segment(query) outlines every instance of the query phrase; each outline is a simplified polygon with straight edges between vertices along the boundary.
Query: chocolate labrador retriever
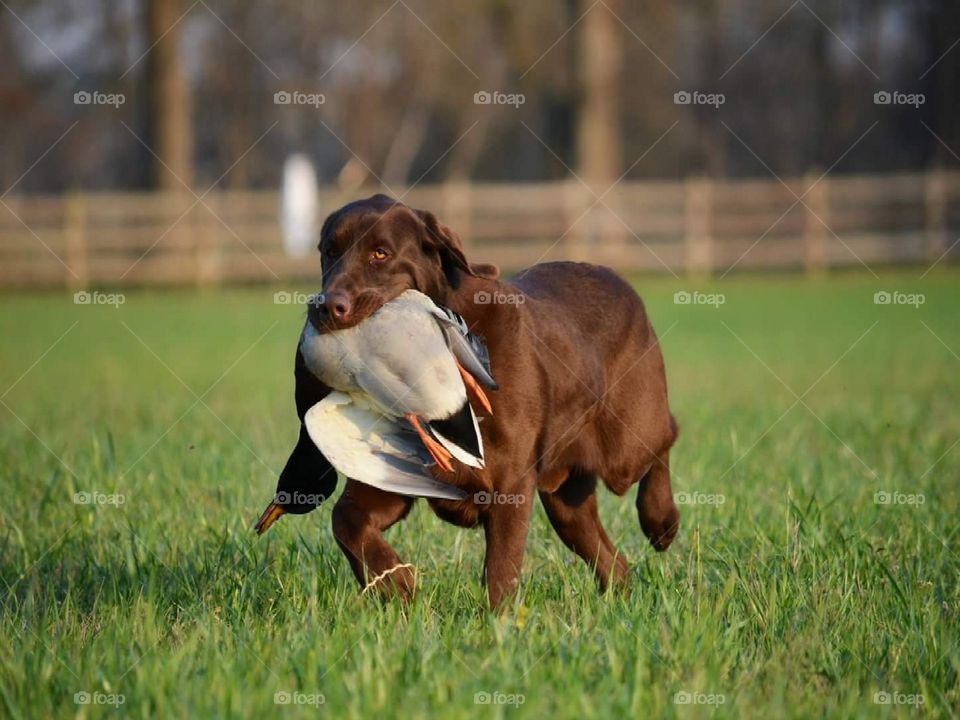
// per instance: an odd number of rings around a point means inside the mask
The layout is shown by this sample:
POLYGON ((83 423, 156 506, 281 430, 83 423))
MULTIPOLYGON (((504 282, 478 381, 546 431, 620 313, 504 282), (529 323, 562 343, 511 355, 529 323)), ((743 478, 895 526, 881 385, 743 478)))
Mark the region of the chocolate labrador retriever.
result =
MULTIPOLYGON (((480 424, 487 460, 484 470, 457 465, 451 473, 434 468, 436 476, 469 492, 467 500, 428 499, 438 517, 462 527, 483 526, 486 541, 485 578, 491 606, 495 608, 518 586, 535 491, 560 539, 594 570, 601 589, 627 582, 629 568, 600 523, 596 493, 598 478, 618 496, 639 481, 636 505, 641 527, 655 549, 666 550, 680 526, 670 484, 669 451, 677 436, 677 426, 669 410, 664 365, 658 341, 639 297, 627 283, 608 268, 579 263, 544 263, 525 270, 510 282, 498 281, 496 267, 468 264, 459 237, 431 213, 410 208, 381 194, 345 206, 328 217, 321 232, 323 302, 308 307, 308 319, 321 333, 355 325, 408 288, 416 289, 464 316, 472 331, 486 338, 499 391, 489 393, 493 413, 480 424)), ((408 514, 415 499, 385 492, 349 479, 332 513, 334 535, 361 586, 408 599, 414 591, 414 574, 382 536, 385 531, 408 514)), ((306 369, 298 348, 295 367, 295 401, 301 422, 299 440, 279 478, 276 497, 257 525, 263 533, 282 513, 307 513, 333 494, 337 474, 314 445, 302 424, 304 413, 330 391, 306 369)))

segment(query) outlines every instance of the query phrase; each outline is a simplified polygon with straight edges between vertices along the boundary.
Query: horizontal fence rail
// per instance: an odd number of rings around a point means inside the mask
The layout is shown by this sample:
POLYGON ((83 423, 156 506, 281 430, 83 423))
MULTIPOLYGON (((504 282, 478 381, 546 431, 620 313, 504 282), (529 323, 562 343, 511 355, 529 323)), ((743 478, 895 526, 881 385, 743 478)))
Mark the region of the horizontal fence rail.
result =
MULTIPOLYGON (((461 235, 471 260, 496 263, 509 272, 545 260, 579 260, 609 265, 619 270, 706 274, 737 269, 804 269, 812 273, 826 268, 868 264, 928 264, 960 258, 960 172, 934 171, 885 175, 822 177, 816 174, 782 180, 715 180, 698 177, 669 182, 622 182, 610 190, 592 189, 576 181, 521 184, 454 184, 414 187, 403 199, 408 205, 431 210, 461 235)), ((279 220, 280 196, 276 191, 226 191, 196 197, 188 193, 74 193, 61 196, 7 196, 0 203, 0 287, 159 285, 213 285, 250 282, 315 281, 319 276, 319 257, 295 258, 284 253, 279 220)), ((323 215, 376 188, 349 193, 324 188, 318 203, 323 215)))

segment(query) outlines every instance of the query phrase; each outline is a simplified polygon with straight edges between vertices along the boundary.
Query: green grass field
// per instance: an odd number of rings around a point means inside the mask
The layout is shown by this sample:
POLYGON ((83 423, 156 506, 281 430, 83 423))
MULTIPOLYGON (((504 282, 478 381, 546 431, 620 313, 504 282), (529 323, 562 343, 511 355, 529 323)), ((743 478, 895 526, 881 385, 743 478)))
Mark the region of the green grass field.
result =
POLYGON ((844 274, 821 279, 747 276, 704 284, 660 278, 637 281, 664 345, 673 410, 683 427, 672 457, 683 525, 675 545, 663 556, 650 550, 637 524, 632 494, 620 500, 602 490, 601 513, 613 539, 632 563, 631 594, 599 596, 589 570, 558 542, 541 509, 536 509, 520 594, 500 617, 489 613, 480 581, 483 534, 442 524, 421 502, 387 537, 418 570, 419 594, 408 608, 362 596, 330 533, 330 504, 305 517, 286 517, 261 540, 250 527, 270 497, 297 430, 292 401, 292 357, 304 313, 296 306, 274 304, 275 288, 127 293, 122 306, 75 305, 67 292, 0 297, 0 454, 3 486, 0 531, 0 717, 477 717, 871 717, 960 715, 960 490, 960 269, 943 269, 921 280, 918 273, 844 274), (877 290, 924 294, 922 306, 874 304, 877 290), (722 306, 674 303, 677 290, 724 294, 722 306))

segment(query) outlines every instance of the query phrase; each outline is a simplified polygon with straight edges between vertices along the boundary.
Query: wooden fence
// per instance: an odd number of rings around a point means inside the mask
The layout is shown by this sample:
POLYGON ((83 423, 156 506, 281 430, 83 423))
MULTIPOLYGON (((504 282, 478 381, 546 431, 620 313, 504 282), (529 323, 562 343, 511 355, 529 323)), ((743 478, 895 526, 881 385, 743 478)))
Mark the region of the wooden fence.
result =
MULTIPOLYGON (((584 260, 613 266, 619 270, 706 274, 730 269, 793 268, 815 272, 823 268, 867 264, 928 264, 960 258, 960 249, 952 247, 960 234, 960 172, 935 171, 871 176, 809 176, 784 180, 711 180, 696 178, 673 182, 623 182, 604 194, 575 182, 423 186, 412 189, 403 200, 412 207, 429 208, 463 236, 471 260, 495 262, 508 271, 546 260, 584 260)), ((280 195, 273 191, 214 191, 197 200, 192 194, 126 193, 80 193, 61 196, 8 196, 0 199, 0 287, 61 286, 71 287, 174 284, 214 285, 230 283, 317 280, 320 257, 290 258, 283 251, 279 222, 280 195)), ((324 213, 376 189, 344 195, 333 190, 322 190, 319 204, 324 213)))

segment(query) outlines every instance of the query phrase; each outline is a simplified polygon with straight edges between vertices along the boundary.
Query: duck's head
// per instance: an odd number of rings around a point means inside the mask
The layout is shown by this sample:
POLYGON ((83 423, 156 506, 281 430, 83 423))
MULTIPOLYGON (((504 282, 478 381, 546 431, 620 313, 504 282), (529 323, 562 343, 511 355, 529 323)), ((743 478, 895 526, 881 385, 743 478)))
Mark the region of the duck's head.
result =
POLYGON ((308 306, 308 320, 320 333, 354 326, 409 288, 417 290, 443 304, 451 291, 458 288, 464 276, 496 278, 498 269, 491 265, 472 265, 467 261, 459 236, 430 212, 411 208, 381 193, 368 198, 350 203, 331 214, 323 224, 319 246, 323 269, 322 293, 308 306))
POLYGON ((333 494, 336 488, 337 478, 336 471, 322 455, 309 437, 305 429, 301 426, 300 438, 296 447, 279 477, 274 497, 263 512, 255 525, 255 529, 258 534, 264 534, 283 514, 305 514, 314 510, 333 494))

